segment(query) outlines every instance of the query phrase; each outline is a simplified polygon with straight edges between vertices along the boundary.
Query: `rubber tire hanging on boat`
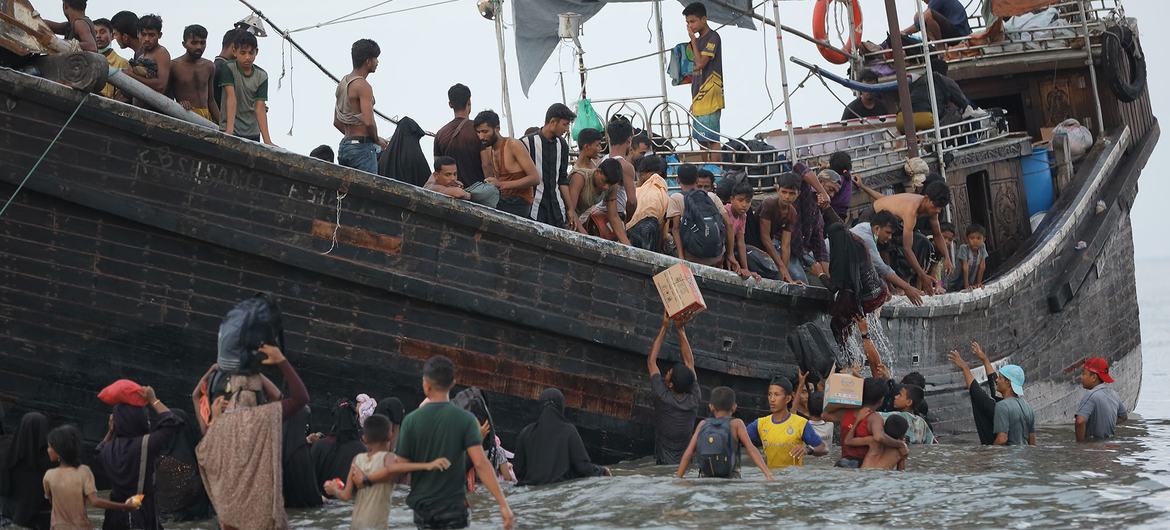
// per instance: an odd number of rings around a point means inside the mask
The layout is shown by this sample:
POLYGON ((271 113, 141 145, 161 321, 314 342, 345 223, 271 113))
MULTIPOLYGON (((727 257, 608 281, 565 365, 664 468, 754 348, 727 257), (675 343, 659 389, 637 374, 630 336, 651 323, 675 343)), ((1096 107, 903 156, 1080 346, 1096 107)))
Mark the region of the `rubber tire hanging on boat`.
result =
MULTIPOLYGON (((814 8, 812 25, 813 37, 818 40, 827 41, 828 28, 827 21, 827 15, 829 4, 835 2, 849 2, 849 0, 817 0, 814 8)), ((842 48, 845 52, 852 54, 855 44, 861 42, 862 34, 862 13, 859 0, 852 0, 853 18, 853 24, 851 38, 847 39, 842 48)), ((834 64, 846 64, 849 60, 849 56, 827 47, 818 45, 818 49, 823 58, 834 64)))
POLYGON ((1123 25, 1109 27, 1103 35, 1103 59, 1111 82, 1112 90, 1120 101, 1130 103, 1140 98, 1146 87, 1147 79, 1146 62, 1138 40, 1131 29, 1123 25), (1123 69, 1125 62, 1122 56, 1123 52, 1128 59, 1129 69, 1128 76, 1123 69))

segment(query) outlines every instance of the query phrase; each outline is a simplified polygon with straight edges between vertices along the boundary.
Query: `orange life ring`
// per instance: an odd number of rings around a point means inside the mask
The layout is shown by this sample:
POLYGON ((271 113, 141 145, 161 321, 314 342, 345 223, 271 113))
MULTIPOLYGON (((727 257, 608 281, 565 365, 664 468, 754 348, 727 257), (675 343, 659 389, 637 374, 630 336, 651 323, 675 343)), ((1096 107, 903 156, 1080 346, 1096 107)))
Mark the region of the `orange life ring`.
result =
MULTIPOLYGON (((849 0, 817 0, 814 8, 812 28, 814 38, 823 41, 827 41, 828 28, 827 19, 828 6, 832 2, 849 0)), ((853 18, 854 24, 850 39, 844 44, 843 50, 851 54, 855 46, 862 38, 862 13, 859 0, 852 0, 853 18)), ((827 47, 818 45, 818 50, 825 59, 834 64, 846 64, 849 60, 849 56, 827 47)))

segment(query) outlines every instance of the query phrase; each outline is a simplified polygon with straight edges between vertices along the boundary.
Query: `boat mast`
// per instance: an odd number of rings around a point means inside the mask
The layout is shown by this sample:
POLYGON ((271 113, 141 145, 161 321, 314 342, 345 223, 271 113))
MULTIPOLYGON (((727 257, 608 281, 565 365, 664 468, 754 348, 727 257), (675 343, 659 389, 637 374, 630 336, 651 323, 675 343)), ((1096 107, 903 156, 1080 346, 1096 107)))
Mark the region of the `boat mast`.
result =
POLYGON ((793 122, 787 73, 786 68, 786 59, 783 40, 783 31, 780 17, 779 0, 772 0, 776 34, 776 39, 779 57, 779 67, 781 76, 783 100, 786 118, 785 126, 787 131, 788 143, 788 164, 793 164, 797 163, 796 152, 796 141, 793 126, 793 122))
POLYGON ((1105 134, 1101 102, 1090 37, 1087 19, 1088 13, 1085 7, 1085 1, 1078 1, 1080 12, 1084 43, 1084 48, 1086 52, 1086 63, 1089 71, 1095 106, 1096 118, 1096 127, 1098 138, 1103 138, 1105 134))
POLYGON ((495 30, 497 42, 501 85, 502 102, 505 114, 507 118, 508 134, 511 138, 515 136, 514 131, 512 110, 510 100, 510 96, 507 79, 507 70, 505 58, 505 49, 503 25, 503 0, 492 0, 494 8, 494 16, 495 30))
POLYGON ((902 44, 900 30, 898 26, 897 11, 895 0, 885 0, 885 4, 889 33, 890 42, 893 53, 895 67, 898 84, 899 100, 899 106, 903 115, 904 131, 907 148, 907 156, 911 158, 919 156, 916 136, 917 132, 914 124, 909 85, 909 81, 907 77, 905 54, 902 44))
POLYGON ((922 8, 923 2, 915 2, 917 9, 917 21, 922 39, 925 61, 925 67, 932 114, 933 128, 933 134, 935 145, 935 150, 938 160, 939 173, 945 181, 946 176, 945 169, 945 162, 942 147, 941 128, 941 118, 938 108, 933 68, 929 34, 926 30, 925 16, 922 8))
POLYGON ((659 54, 656 58, 659 67, 660 75, 661 104, 663 108, 663 131, 665 136, 670 136, 672 124, 668 95, 668 88, 666 80, 667 75, 665 51, 664 31, 661 4, 663 0, 653 0, 653 8, 656 25, 656 36, 659 54))

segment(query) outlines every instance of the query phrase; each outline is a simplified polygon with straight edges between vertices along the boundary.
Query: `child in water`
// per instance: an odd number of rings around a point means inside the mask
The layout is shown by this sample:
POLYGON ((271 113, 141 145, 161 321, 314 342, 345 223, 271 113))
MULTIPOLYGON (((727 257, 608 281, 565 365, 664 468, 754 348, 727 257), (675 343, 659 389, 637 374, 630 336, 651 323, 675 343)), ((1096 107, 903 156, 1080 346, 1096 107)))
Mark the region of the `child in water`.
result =
MULTIPOLYGON (((908 454, 908 448, 904 444, 900 447, 893 447, 871 439, 868 451, 861 466, 864 469, 905 470, 905 465, 908 454)), ((908 428, 908 423, 903 416, 892 416, 885 420, 883 428, 884 434, 889 438, 895 440, 901 440, 905 435, 908 428)))
POLYGON ((123 503, 110 502, 97 496, 94 475, 88 466, 81 464, 81 436, 79 431, 71 425, 65 425, 50 431, 47 437, 48 445, 48 454, 51 461, 58 463, 58 467, 48 470, 43 479, 44 495, 52 501, 51 528, 92 529, 87 513, 87 504, 105 510, 133 511, 138 509, 141 503, 141 496, 133 496, 123 503))
POLYGON ((419 471, 444 471, 451 465, 447 458, 440 458, 428 463, 396 463, 397 456, 389 448, 391 424, 390 418, 375 413, 366 420, 362 438, 368 449, 366 453, 355 456, 347 482, 340 488, 336 481, 326 482, 324 486, 327 494, 344 501, 354 500, 351 529, 358 530, 387 529, 390 503, 397 480, 367 484, 368 474, 375 471, 386 469, 397 475, 419 471))
POLYGON ((907 442, 913 444, 933 444, 937 442, 930 425, 920 412, 925 393, 922 387, 915 385, 903 384, 895 387, 895 396, 893 400, 894 412, 882 412, 881 415, 888 421, 890 417, 901 416, 909 426, 906 438, 907 442))
MULTIPOLYGON (((700 477, 738 478, 738 455, 741 444, 746 449, 751 459, 768 480, 773 480, 773 476, 760 454, 751 441, 743 421, 732 417, 737 407, 735 394, 733 390, 727 387, 718 387, 712 390, 709 406, 713 418, 700 421, 682 457, 676 474, 677 478, 683 478, 700 442, 700 435, 721 429, 729 438, 726 452, 719 456, 727 459, 731 472, 726 477, 711 473, 710 466, 700 463, 700 477)), ((707 455, 699 455, 708 459, 707 455)))

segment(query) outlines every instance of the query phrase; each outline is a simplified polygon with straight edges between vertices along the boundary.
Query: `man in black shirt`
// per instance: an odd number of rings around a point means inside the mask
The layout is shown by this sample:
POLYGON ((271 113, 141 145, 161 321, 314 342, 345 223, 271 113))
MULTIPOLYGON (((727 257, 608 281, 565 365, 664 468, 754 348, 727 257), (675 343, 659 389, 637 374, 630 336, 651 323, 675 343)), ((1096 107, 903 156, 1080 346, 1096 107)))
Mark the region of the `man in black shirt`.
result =
POLYGON ((661 327, 653 343, 647 361, 655 407, 655 456, 657 465, 678 465, 688 445, 697 419, 696 410, 701 401, 701 389, 694 369, 694 356, 684 329, 686 321, 675 321, 680 347, 681 361, 668 371, 664 378, 656 362, 671 320, 664 315, 661 327))
POLYGON ((454 114, 453 119, 441 128, 436 134, 433 153, 435 157, 450 156, 456 160, 459 179, 466 188, 484 179, 481 157, 482 146, 470 118, 471 104, 471 93, 469 88, 462 84, 454 84, 448 91, 449 105, 454 114))
MULTIPOLYGON (((849 104, 844 111, 841 120, 844 121, 859 118, 865 118, 881 116, 891 114, 885 103, 875 93, 869 92, 860 92, 858 97, 849 104)), ((872 71, 867 69, 862 72, 860 79, 861 82, 867 84, 876 84, 878 80, 878 76, 872 71)))

